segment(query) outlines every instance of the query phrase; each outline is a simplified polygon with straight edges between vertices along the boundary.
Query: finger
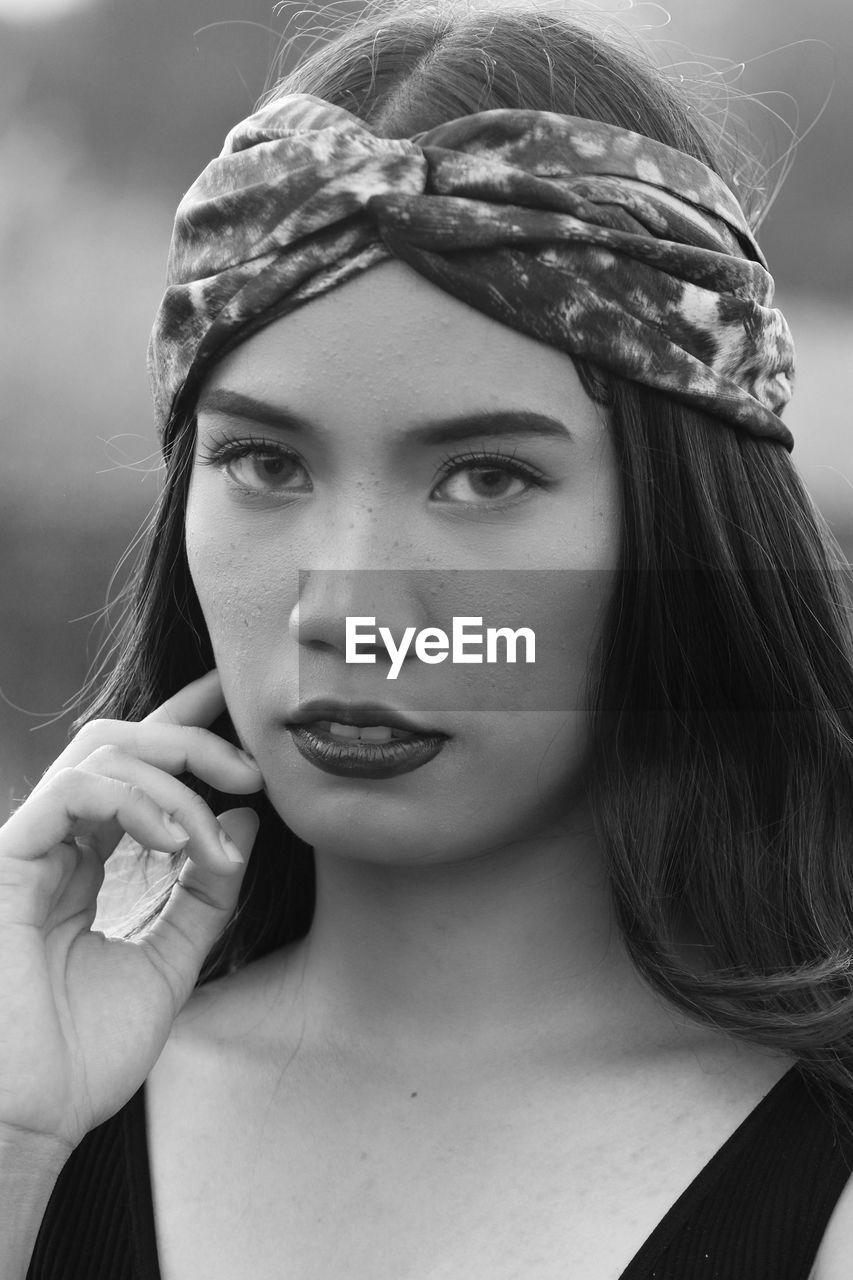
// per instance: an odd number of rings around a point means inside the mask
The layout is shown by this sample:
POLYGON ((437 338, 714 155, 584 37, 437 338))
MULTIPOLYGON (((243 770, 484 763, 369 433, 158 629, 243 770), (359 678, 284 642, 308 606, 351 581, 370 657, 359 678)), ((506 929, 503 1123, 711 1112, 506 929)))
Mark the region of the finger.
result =
POLYGON ((42 857, 57 845, 79 838, 87 843, 96 825, 115 822, 131 837, 147 847, 175 853, 187 843, 189 836, 140 789, 127 783, 68 768, 58 773, 44 789, 33 795, 8 820, 0 830, 0 858, 14 858, 31 861, 42 857))
MULTIPOLYGON (((236 908, 242 876, 240 871, 227 878, 211 874, 193 861, 187 861, 167 903, 153 924, 139 940, 171 988, 176 1012, 187 1000, 194 986, 204 960, 236 908)), ((219 823, 225 828, 247 861, 259 826, 258 815, 250 808, 229 810, 219 816, 219 823)))
POLYGON ((141 723, 162 722, 178 725, 207 726, 226 710, 226 706, 218 670, 214 668, 201 677, 189 683, 147 715, 141 723))
MULTIPOLYGON (((165 812, 189 834, 190 840, 185 850, 190 858, 215 870, 220 867, 226 872, 233 870, 229 864, 237 860, 226 833, 203 798, 170 774, 113 746, 101 747, 77 767, 81 770, 110 778, 136 787, 152 800, 161 812, 165 812)), ((99 833, 95 831, 93 838, 100 841, 99 852, 105 856, 114 849, 122 834, 115 824, 109 824, 99 833)))
POLYGON ((172 774, 189 772, 224 792, 247 795, 262 788, 263 781, 255 761, 239 748, 205 728, 180 726, 158 722, 131 722, 109 719, 92 721, 85 725, 41 778, 33 793, 41 788, 63 769, 78 767, 101 750, 119 749, 172 774))
MULTIPOLYGON (((210 723, 226 710, 218 670, 214 668, 203 676, 189 683, 139 722, 129 722, 110 718, 96 719, 84 725, 69 745, 45 772, 34 790, 41 787, 63 768, 75 766, 98 745, 113 741, 124 732, 115 726, 130 724, 194 725, 200 727, 210 723)), ((220 741, 225 741, 216 735, 210 735, 220 741)))

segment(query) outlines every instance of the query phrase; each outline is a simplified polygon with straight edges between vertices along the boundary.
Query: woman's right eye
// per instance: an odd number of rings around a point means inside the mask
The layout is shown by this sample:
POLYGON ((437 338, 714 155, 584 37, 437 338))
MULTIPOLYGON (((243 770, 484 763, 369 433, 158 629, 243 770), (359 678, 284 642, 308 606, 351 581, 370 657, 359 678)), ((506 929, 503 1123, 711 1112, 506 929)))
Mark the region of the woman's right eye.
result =
POLYGON ((293 451, 263 440, 242 439, 207 448, 200 453, 201 463, 221 469, 230 482, 247 495, 289 495, 310 492, 312 487, 303 463, 293 451))

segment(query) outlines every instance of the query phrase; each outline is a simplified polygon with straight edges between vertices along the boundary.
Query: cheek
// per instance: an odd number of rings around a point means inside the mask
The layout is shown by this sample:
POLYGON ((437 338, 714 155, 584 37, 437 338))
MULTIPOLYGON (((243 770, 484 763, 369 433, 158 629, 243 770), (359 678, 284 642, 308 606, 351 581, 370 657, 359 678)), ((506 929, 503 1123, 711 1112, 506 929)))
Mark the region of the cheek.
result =
POLYGON ((561 569, 461 571, 452 592, 438 601, 430 612, 449 636, 454 613, 483 621, 472 629, 482 636, 489 630, 495 638, 492 656, 488 657, 484 638, 469 650, 483 655, 475 665, 451 665, 450 661, 430 670, 435 674, 429 685, 437 694, 436 709, 494 712, 497 723, 519 712, 573 714, 584 711, 587 676, 595 655, 605 608, 615 581, 615 570, 593 568, 561 569))
POLYGON ((245 673, 266 658, 267 644, 264 633, 272 630, 270 612, 273 608, 287 630, 287 605, 278 576, 273 574, 266 555, 247 538, 245 530, 224 505, 207 499, 203 484, 191 487, 187 508, 185 530, 187 562, 223 682, 233 684, 232 676, 240 671, 245 673))

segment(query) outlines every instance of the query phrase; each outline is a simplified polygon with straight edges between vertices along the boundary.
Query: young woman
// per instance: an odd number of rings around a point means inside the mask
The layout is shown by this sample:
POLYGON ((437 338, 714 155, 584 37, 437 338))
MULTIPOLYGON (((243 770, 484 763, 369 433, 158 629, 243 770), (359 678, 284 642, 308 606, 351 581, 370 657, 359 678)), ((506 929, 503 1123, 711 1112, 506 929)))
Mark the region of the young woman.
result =
POLYGON ((182 201, 149 358, 166 468, 162 499, 113 670, 104 677, 73 741, 0 833, 2 1278, 410 1280, 618 1280, 840 1280, 851 1273, 853 1110, 851 801, 853 784, 853 645, 841 554, 798 479, 781 415, 791 391, 792 343, 730 172, 692 107, 661 73, 581 24, 523 6, 471 12, 394 6, 353 24, 302 63, 230 137, 182 201), (159 897, 120 938, 93 930, 105 863, 122 839, 170 868, 159 897), (468 663, 440 646, 464 618, 535 635, 535 661, 468 663))

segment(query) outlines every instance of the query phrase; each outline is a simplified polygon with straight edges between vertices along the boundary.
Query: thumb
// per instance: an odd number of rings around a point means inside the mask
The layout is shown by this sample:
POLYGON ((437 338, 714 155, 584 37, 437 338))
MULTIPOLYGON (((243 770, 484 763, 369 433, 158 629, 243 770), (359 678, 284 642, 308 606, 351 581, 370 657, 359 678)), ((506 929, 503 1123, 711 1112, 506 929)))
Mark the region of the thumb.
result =
POLYGON ((247 861, 251 852, 258 831, 260 819, 254 808, 244 807, 226 811, 217 816, 219 823, 227 832, 247 861))
POLYGON ((202 867, 190 860, 185 863, 166 905, 150 928, 138 942, 145 948, 172 989, 176 1014, 191 994, 206 956, 227 924, 236 907, 246 866, 259 826, 259 816, 250 808, 237 808, 218 815, 218 820, 247 861, 229 873, 220 874, 202 867))

